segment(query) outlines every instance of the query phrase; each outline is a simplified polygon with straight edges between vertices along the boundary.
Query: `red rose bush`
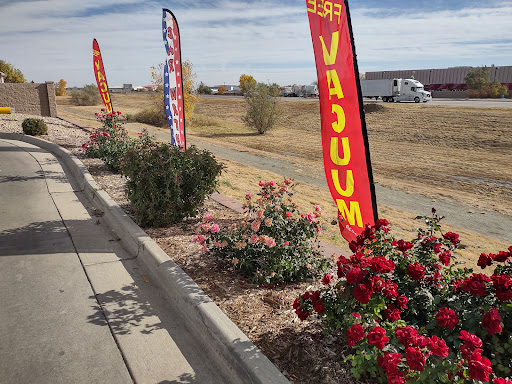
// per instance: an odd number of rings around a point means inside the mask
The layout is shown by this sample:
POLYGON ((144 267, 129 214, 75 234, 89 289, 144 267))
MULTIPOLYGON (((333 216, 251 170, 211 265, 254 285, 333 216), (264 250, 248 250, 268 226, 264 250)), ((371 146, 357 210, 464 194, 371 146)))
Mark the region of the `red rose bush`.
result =
MULTIPOLYGON (((257 199, 250 193, 246 194, 245 216, 240 222, 229 228, 220 228, 210 216, 205 217, 199 228, 199 233, 193 240, 202 245, 202 253, 208 252, 220 260, 228 261, 238 270, 247 275, 251 276, 254 282, 270 285, 301 280, 319 276, 327 270, 328 261, 320 254, 318 236, 321 231, 320 219, 322 214, 322 208, 315 204, 312 212, 306 214, 300 212, 297 205, 292 200, 293 180, 285 179, 282 183, 260 181, 261 190, 257 199)), ((318 313, 322 313, 321 303, 311 302, 318 313)))
POLYGON ((477 265, 484 269, 494 264, 493 274, 473 273, 472 269, 462 268, 456 261, 455 251, 461 246, 459 236, 452 232, 443 233, 440 224, 441 218, 433 210, 433 217, 424 217, 427 230, 419 229, 417 237, 411 241, 397 240, 391 234, 386 220, 378 220, 374 226, 366 226, 363 233, 350 245, 353 255, 339 257, 337 264, 337 277, 326 276, 322 279, 323 289, 302 294, 295 300, 294 309, 302 321, 314 314, 321 319, 326 331, 338 334, 352 350, 347 359, 352 361, 352 371, 357 379, 367 374, 382 382, 395 383, 415 382, 426 383, 452 383, 491 382, 495 384, 512 384, 512 261, 512 247, 497 254, 481 254, 477 265))

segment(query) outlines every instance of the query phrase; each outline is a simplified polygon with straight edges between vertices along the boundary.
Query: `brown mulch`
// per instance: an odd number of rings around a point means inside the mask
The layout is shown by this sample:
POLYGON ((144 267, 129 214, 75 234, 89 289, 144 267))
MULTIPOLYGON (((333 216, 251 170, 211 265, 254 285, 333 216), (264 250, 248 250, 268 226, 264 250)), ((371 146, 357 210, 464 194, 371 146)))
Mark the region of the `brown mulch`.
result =
MULTIPOLYGON (((355 383, 356 381, 350 372, 350 364, 343 361, 349 349, 332 336, 323 334, 320 322, 316 320, 300 321, 294 312, 292 305, 295 298, 306 290, 314 288, 319 282, 311 281, 299 284, 268 288, 253 284, 229 265, 217 263, 215 259, 207 254, 201 254, 199 245, 192 242, 201 217, 186 220, 177 225, 165 228, 145 228, 146 233, 154 239, 159 245, 205 292, 221 309, 277 367, 291 382, 307 384, 316 383, 355 383)), ((99 185, 131 216, 129 204, 124 195, 124 179, 119 175, 112 173, 98 159, 90 159, 79 156, 99 185)), ((240 218, 240 214, 208 198, 200 216, 210 214, 219 225, 227 226, 240 218)))

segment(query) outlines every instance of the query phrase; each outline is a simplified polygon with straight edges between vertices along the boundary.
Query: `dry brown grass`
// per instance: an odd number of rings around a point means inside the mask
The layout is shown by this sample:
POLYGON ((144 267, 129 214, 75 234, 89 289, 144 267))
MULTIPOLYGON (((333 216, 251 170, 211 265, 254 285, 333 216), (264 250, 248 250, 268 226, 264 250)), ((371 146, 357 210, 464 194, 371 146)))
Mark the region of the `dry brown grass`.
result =
MULTIPOLYGON (((494 210, 512 215, 512 151, 508 150, 512 145, 512 109, 444 107, 404 104, 368 104, 366 117, 375 182, 379 184, 435 198, 441 197, 465 203, 478 208, 494 210)), ((283 116, 276 128, 261 136, 243 125, 241 118, 245 110, 244 99, 222 98, 200 98, 187 130, 189 144, 197 139, 292 162, 307 172, 323 174, 321 146, 319 106, 318 101, 282 101, 283 116)), ((220 192, 242 201, 246 192, 258 192, 257 181, 273 179, 279 180, 280 176, 245 165, 222 159, 228 167, 221 178, 220 192)), ((508 245, 456 227, 445 226, 445 229, 460 233, 467 246, 460 256, 473 265, 480 252, 498 251, 508 245)), ((336 216, 336 209, 327 190, 309 185, 298 185, 296 197, 301 208, 307 210, 315 203, 324 207, 328 221, 336 216)), ((379 204, 379 214, 392 222, 397 237, 412 238, 414 230, 420 225, 413 214, 379 204)), ((113 95, 114 107, 125 114, 140 111, 152 102, 148 95, 113 95)), ((58 97, 59 113, 89 126, 95 124, 94 115, 101 107, 78 107, 63 105, 58 97)), ((326 225, 322 239, 346 248, 336 226, 326 225)), ((130 127, 134 134, 144 128, 143 123, 130 127)), ((148 127, 162 135, 167 130, 148 127)))

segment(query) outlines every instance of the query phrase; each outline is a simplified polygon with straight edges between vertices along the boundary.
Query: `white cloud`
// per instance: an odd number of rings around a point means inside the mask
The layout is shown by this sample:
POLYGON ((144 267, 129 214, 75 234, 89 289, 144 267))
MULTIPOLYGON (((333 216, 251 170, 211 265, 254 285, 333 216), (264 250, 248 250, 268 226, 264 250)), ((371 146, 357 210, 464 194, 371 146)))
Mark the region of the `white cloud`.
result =
MULTIPOLYGON (((109 84, 116 85, 127 83, 142 85, 150 83, 150 67, 164 60, 165 56, 161 32, 161 3, 135 0, 49 0, 40 1, 0 3, 0 57, 21 69, 28 79, 38 82, 63 78, 72 86, 95 82, 92 67, 92 39, 96 37, 101 47, 109 84)), ((182 57, 193 62, 198 80, 208 84, 237 83, 241 73, 253 75, 257 80, 281 83, 309 83, 316 79, 316 74, 305 4, 300 2, 252 1, 213 1, 199 7, 194 0, 175 2, 181 6, 172 9, 178 19, 182 40, 182 57)), ((512 65, 512 38, 508 37, 512 15, 512 1, 503 1, 501 6, 444 11, 390 14, 389 10, 350 7, 360 70, 439 68, 458 65, 512 65)))

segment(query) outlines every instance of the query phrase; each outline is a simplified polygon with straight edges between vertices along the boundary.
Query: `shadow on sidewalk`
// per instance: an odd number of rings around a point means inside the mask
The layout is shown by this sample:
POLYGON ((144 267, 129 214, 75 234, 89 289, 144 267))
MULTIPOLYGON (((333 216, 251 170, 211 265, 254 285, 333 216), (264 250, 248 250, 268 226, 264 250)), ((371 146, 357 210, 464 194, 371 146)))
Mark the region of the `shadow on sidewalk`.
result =
POLYGON ((92 306, 95 311, 92 315, 88 316, 88 322, 101 326, 105 326, 105 318, 103 310, 114 333, 121 335, 128 334, 136 330, 143 334, 149 334, 157 330, 164 328, 158 317, 154 316, 151 304, 147 301, 141 299, 140 291, 134 286, 127 285, 122 288, 122 291, 111 290, 91 298, 96 299, 102 303, 103 309, 98 306, 92 306))

